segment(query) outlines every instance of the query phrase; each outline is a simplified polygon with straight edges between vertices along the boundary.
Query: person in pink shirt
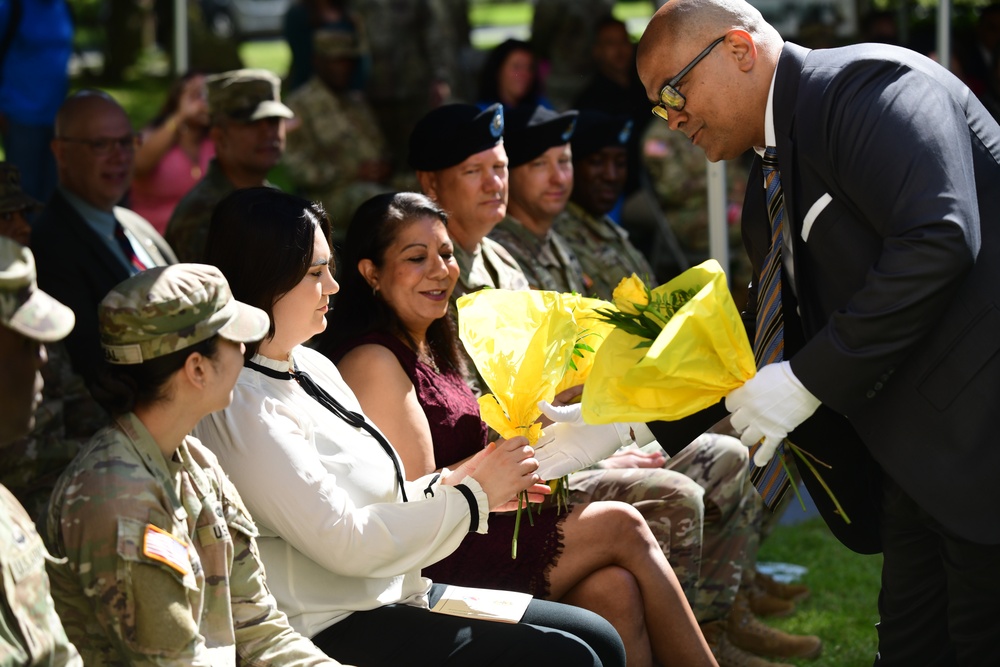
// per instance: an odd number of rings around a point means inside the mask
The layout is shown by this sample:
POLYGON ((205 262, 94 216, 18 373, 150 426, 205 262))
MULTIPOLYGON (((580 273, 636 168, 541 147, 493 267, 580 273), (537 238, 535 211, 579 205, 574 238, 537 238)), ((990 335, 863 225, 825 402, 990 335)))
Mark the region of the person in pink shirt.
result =
POLYGON ((142 133, 142 142, 136 153, 134 179, 129 199, 131 208, 148 220, 162 235, 173 211, 179 201, 203 176, 214 153, 214 145, 208 137, 209 117, 205 91, 205 76, 198 72, 189 72, 174 84, 161 110, 142 133))

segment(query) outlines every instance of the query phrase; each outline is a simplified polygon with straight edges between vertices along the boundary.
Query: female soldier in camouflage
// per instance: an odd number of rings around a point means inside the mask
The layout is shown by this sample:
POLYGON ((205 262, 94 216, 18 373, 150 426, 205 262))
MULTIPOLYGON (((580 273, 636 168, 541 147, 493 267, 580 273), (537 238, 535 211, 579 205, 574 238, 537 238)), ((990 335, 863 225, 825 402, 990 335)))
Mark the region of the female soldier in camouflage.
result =
POLYGON ((291 629, 267 588, 255 541, 257 530, 240 498, 210 453, 189 433, 199 418, 227 406, 242 365, 243 343, 259 340, 268 330, 266 314, 233 299, 225 280, 215 267, 181 264, 149 270, 122 282, 103 299, 99 311, 102 345, 109 368, 97 393, 115 419, 111 425, 95 435, 58 482, 49 508, 46 539, 53 554, 66 560, 51 566, 52 593, 67 630, 89 666, 132 664, 230 666, 238 664, 320 666, 339 665, 291 629))

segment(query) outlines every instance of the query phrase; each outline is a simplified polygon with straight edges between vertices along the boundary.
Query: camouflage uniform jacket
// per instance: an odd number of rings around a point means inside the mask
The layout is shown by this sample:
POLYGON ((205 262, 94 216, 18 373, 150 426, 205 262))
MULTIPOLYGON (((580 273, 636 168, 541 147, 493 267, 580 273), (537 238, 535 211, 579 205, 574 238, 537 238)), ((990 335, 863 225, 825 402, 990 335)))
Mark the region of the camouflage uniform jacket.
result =
MULTIPOLYGON (((500 245, 487 237, 482 239, 472 254, 468 253, 456 243, 454 247, 454 255, 459 266, 459 278, 452 295, 453 304, 462 295, 488 289, 528 290, 529 286, 528 282, 515 259, 500 245)), ((465 363, 463 376, 466 382, 477 396, 490 391, 464 347, 460 345, 460 352, 465 363)), ((457 314, 457 308, 453 305, 451 312, 457 314)))
POLYGON ((491 238, 502 245, 519 264, 532 289, 588 294, 590 286, 585 284, 582 268, 565 240, 556 231, 550 230, 543 240, 523 226, 520 222, 508 215, 490 233, 491 238))
MULTIPOLYGON (((704 153, 690 142, 682 132, 672 131, 666 123, 652 122, 643 136, 642 159, 648 171, 653 189, 670 226, 691 263, 699 263, 707 259, 709 245, 708 232, 707 165, 704 153)), ((744 292, 751 279, 751 265, 742 241, 740 221, 748 171, 745 159, 735 159, 726 161, 728 243, 730 250, 730 265, 727 271, 731 286, 740 288, 744 292)), ((738 297, 737 304, 743 303, 738 297)))
POLYGON ((595 40, 597 24, 601 17, 611 14, 615 0, 536 0, 534 8, 531 29, 531 42, 537 56, 551 63, 546 86, 547 95, 557 109, 569 108, 578 94, 588 82, 595 68, 592 52, 592 47, 595 40))
POLYGON ((358 91, 353 91, 337 94, 330 90, 319 78, 315 76, 289 96, 287 103, 300 123, 299 127, 288 134, 287 145, 284 161, 293 182, 303 195, 320 201, 332 191, 348 186, 356 180, 359 164, 385 158, 385 142, 381 132, 373 117, 371 108, 358 91))
POLYGON ((453 83, 455 42, 446 6, 442 0, 355 0, 351 6, 363 19, 371 51, 372 68, 367 90, 370 98, 378 101, 426 98, 430 84, 435 79, 449 83, 453 83))
POLYGON ((629 241, 627 232, 607 217, 597 218, 586 212, 583 208, 571 201, 563 212, 556 218, 553 228, 566 242, 581 264, 585 278, 591 280, 588 296, 593 295, 606 300, 611 300, 613 291, 621 279, 635 273, 652 287, 656 285, 653 271, 645 257, 629 241))
POLYGON ((35 424, 29 434, 0 448, 0 481, 17 499, 40 528, 44 526, 44 512, 58 477, 95 432, 108 423, 109 415, 92 398, 81 377, 74 373, 64 345, 60 342, 46 344, 48 362, 41 369, 44 385, 41 402, 35 411, 35 424))
POLYGON ((519 290, 529 289, 528 281, 517 262, 504 247, 489 238, 483 238, 472 254, 467 252, 456 243, 454 247, 454 254, 460 270, 458 281, 452 296, 453 301, 465 294, 475 292, 485 288, 519 290))
POLYGON ((218 667, 225 665, 338 665, 292 629, 267 588, 255 541, 257 530, 237 492, 211 453, 192 437, 186 438, 169 462, 135 414, 126 414, 98 433, 59 480, 47 516, 46 542, 66 562, 49 566, 54 597, 68 634, 83 651, 87 667, 127 664, 218 667))
POLYGON ((82 667, 83 663, 75 648, 68 640, 53 605, 45 569, 47 553, 31 519, 10 492, 0 485, 0 597, 0 663, 3 667, 44 665, 53 667, 64 666, 82 667))
MULTIPOLYGON (((203 263, 212 212, 218 202, 235 189, 218 164, 217 159, 212 159, 205 175, 177 205, 167 225, 165 238, 174 251, 180 262, 203 263)), ((272 185, 266 181, 263 185, 272 185)))

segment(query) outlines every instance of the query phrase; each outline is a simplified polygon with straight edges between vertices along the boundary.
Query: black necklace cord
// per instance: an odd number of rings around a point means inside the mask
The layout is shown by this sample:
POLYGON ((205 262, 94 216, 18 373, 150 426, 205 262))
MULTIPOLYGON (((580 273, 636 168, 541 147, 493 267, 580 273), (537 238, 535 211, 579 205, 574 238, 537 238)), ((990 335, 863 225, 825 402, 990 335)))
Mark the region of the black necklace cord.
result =
POLYGON ((364 416, 347 408, 314 381, 307 373, 296 368, 292 373, 272 369, 249 360, 245 360, 244 365, 249 368, 275 379, 284 380, 296 380, 307 394, 352 427, 362 429, 369 433, 380 445, 392 462, 395 470, 396 480, 402 495, 403 503, 408 501, 406 493, 404 479, 399 461, 390 444, 376 428, 365 420, 364 416))

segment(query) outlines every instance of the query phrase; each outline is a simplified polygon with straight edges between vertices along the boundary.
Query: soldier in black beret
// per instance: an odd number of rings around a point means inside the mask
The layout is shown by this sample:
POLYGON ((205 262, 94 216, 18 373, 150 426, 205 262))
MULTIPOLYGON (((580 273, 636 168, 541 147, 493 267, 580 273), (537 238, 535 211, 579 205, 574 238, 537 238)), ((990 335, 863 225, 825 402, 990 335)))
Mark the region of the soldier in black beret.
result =
POLYGON ((504 143, 505 121, 503 107, 497 103, 484 110, 465 104, 449 104, 431 111, 418 122, 410 138, 409 164, 416 172, 422 191, 449 213, 448 229, 461 273, 452 298, 484 288, 526 289, 528 284, 515 261, 502 247, 485 237, 505 215, 507 208, 508 160, 504 143))
POLYGON ((540 106, 535 108, 511 112, 505 136, 510 165, 510 203, 508 214, 491 233, 490 237, 501 244, 517 261, 532 288, 565 292, 576 292, 589 295, 590 285, 570 247, 552 228, 555 219, 565 208, 573 188, 573 169, 570 143, 576 128, 578 111, 556 112, 540 106))
POLYGON ((600 298, 611 300, 613 291, 621 279, 635 273, 655 287, 653 271, 646 259, 628 239, 628 233, 607 215, 622 197, 627 177, 627 147, 634 122, 626 116, 614 116, 599 111, 581 110, 572 142, 574 182, 571 198, 564 212, 557 217, 553 227, 568 244, 580 263, 586 276, 593 281, 592 290, 600 298))

